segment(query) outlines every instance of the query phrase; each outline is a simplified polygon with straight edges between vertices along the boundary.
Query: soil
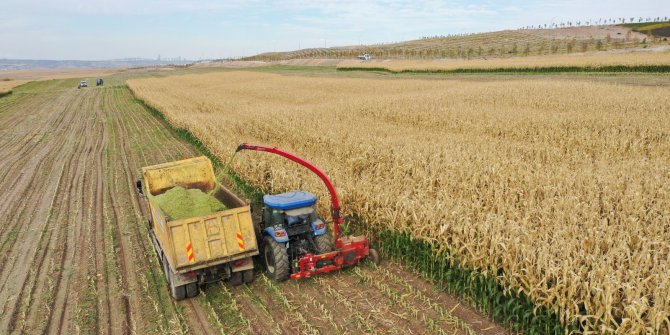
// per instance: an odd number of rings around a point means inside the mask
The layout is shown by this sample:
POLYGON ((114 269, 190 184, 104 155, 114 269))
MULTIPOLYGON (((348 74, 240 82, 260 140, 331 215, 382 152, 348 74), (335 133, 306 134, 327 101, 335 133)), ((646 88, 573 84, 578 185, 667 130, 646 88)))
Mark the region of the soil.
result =
POLYGON ((0 187, 3 191, 3 200, 0 204, 0 334, 69 334, 86 333, 109 334, 203 334, 389 333, 406 334, 450 333, 465 334, 509 334, 505 329, 430 284, 399 264, 389 262, 380 267, 369 264, 313 278, 275 283, 259 272, 253 283, 236 287, 221 283, 210 285, 196 298, 176 303, 172 298, 148 233, 145 211, 135 195, 134 182, 139 177, 141 167, 200 155, 194 147, 176 138, 165 124, 136 102, 124 84, 76 89, 77 79, 62 79, 46 82, 33 82, 17 88, 16 94, 0 98, 0 187))

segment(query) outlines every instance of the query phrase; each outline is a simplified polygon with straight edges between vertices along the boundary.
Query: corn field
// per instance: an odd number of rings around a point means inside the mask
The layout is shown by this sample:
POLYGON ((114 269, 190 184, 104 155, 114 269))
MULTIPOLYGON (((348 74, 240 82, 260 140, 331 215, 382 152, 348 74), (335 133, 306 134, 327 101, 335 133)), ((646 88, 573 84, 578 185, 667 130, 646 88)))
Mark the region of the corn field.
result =
POLYGON ((517 70, 524 69, 534 69, 538 68, 550 70, 552 69, 561 70, 572 67, 577 68, 587 68, 596 70, 602 68, 612 71, 625 71, 633 67, 639 67, 643 70, 647 67, 651 69, 659 67, 666 68, 665 72, 670 71, 670 52, 637 52, 635 53, 606 54, 555 55, 548 56, 482 60, 440 60, 426 61, 376 60, 363 62, 357 61, 347 61, 339 64, 337 69, 383 69, 393 72, 432 72, 477 69, 482 70, 513 69, 517 70))
MULTIPOLYGON (((324 170, 334 181, 342 197, 345 213, 356 213, 372 225, 402 233, 439 246, 464 265, 496 278, 510 294, 524 293, 536 303, 556 312, 564 324, 578 323, 585 333, 667 334, 670 328, 670 103, 667 87, 621 85, 593 82, 542 79, 498 81, 336 78, 291 76, 246 72, 223 73, 128 80, 135 96, 163 113, 174 126, 188 129, 216 155, 227 162, 237 145, 244 142, 274 145, 305 157, 324 170)), ((265 191, 274 192, 302 188, 326 197, 321 181, 291 163, 262 153, 239 153, 230 166, 245 179, 265 191)), ((668 54, 647 54, 637 60, 643 62, 667 61, 668 54)), ((584 56, 578 62, 599 59, 584 56)), ((323 201, 320 210, 328 210, 323 201)))

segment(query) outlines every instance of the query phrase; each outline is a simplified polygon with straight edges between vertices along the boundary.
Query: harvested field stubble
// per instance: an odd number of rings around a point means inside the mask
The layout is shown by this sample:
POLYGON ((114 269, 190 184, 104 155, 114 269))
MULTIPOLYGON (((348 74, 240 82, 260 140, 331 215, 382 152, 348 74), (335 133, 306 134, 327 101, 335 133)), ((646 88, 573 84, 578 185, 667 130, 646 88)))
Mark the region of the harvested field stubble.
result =
MULTIPOLYGON (((597 83, 538 80, 529 81, 485 82, 288 77, 270 74, 236 72, 128 81, 137 97, 164 113, 173 125, 189 129, 219 157, 227 159, 239 142, 256 142, 282 147, 312 161, 332 177, 343 197, 346 211, 361 214, 369 222, 431 242, 448 249, 465 265, 495 276, 509 290, 524 292, 537 303, 554 309, 565 323, 580 322, 585 331, 666 334, 670 328, 670 193, 667 186, 670 181, 670 99, 665 88, 621 86, 597 83)), ((269 192, 300 188, 326 195, 319 181, 290 163, 267 155, 244 153, 237 156, 232 167, 245 178, 269 192)))

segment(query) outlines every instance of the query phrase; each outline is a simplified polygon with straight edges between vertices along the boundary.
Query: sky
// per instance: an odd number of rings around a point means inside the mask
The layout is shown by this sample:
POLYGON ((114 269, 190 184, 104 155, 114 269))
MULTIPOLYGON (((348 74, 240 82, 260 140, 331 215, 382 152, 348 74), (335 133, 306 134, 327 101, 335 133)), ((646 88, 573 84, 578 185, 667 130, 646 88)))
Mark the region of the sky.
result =
POLYGON ((103 60, 140 57, 149 59, 182 57, 194 60, 237 57, 272 51, 285 51, 307 48, 395 42, 429 36, 493 31, 518 28, 531 25, 625 17, 670 17, 670 1, 666 0, 566 0, 562 1, 508 0, 441 1, 369 0, 358 1, 288 0, 275 1, 155 0, 0 0, 0 58, 72 60, 103 60))

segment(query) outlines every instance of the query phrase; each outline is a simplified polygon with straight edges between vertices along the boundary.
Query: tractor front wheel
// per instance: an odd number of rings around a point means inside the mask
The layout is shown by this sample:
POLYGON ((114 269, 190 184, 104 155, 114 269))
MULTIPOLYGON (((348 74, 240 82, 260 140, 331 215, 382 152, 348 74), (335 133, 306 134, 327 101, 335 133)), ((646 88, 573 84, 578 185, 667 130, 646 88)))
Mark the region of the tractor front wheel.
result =
POLYGON ((287 279, 289 275, 289 263, 287 250, 284 244, 276 242, 272 237, 266 236, 264 239, 264 258, 268 274, 274 281, 282 281, 287 279))

